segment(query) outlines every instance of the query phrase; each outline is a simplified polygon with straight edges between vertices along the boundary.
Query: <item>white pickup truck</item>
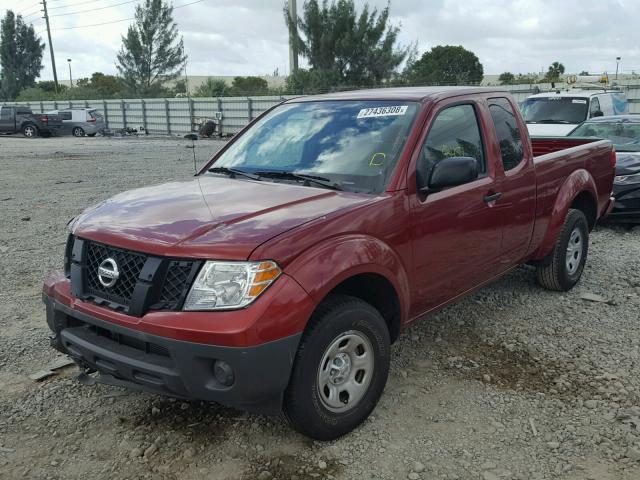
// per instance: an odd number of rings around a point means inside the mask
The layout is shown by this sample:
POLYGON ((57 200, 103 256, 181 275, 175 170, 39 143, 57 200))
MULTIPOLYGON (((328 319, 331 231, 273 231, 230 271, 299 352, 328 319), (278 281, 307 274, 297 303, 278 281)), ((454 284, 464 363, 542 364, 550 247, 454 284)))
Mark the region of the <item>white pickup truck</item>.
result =
POLYGON ((596 89, 588 90, 582 90, 573 88, 537 94, 528 97, 521 106, 521 110, 531 136, 565 136, 579 124, 590 118, 601 116, 618 115, 628 113, 628 104, 625 94, 617 90, 596 89))

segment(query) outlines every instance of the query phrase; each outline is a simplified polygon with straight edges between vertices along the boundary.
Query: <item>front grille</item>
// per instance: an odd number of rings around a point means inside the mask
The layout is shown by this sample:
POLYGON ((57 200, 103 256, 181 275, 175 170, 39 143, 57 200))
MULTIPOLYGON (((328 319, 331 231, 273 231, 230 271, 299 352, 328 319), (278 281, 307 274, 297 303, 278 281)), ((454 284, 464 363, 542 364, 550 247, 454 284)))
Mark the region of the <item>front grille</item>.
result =
POLYGON ((74 295, 107 308, 114 309, 133 316, 142 316, 149 310, 179 310, 202 263, 201 261, 193 260, 157 257, 110 246, 76 237, 71 235, 65 253, 65 270, 69 270, 68 276, 71 280, 71 289, 74 295), (103 286, 98 277, 98 268, 107 258, 112 258, 117 264, 119 276, 114 285, 110 287, 103 286))
POLYGON ((174 309, 180 306, 188 290, 186 287, 190 282, 192 273, 194 269, 194 261, 171 261, 164 282, 159 301, 162 307, 166 309, 174 309))
POLYGON ((140 273, 146 261, 146 256, 141 254, 119 249, 93 242, 88 242, 86 253, 86 293, 92 295, 118 303, 125 306, 129 306, 140 273), (117 262, 119 273, 119 277, 113 287, 107 288, 102 285, 98 278, 98 269, 102 262, 108 258, 112 258, 117 262))

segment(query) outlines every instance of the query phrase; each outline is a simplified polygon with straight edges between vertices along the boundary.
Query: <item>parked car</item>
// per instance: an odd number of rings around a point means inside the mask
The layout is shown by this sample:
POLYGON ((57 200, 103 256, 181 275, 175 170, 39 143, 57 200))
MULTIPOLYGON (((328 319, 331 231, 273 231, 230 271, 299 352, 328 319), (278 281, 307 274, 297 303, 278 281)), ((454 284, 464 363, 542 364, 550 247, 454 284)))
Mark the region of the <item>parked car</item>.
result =
POLYGON ((522 113, 526 122, 530 136, 565 136, 578 125, 588 119, 600 116, 606 116, 624 114, 628 112, 628 104, 625 94, 617 90, 589 90, 568 89, 532 95, 525 100, 521 106, 522 113))
POLYGON ((82 108, 78 109, 54 110, 48 113, 61 115, 63 123, 62 133, 71 134, 77 137, 81 137, 86 135, 92 137, 106 129, 104 118, 96 109, 82 108))
POLYGON ((615 200, 614 208, 609 218, 629 223, 640 223, 640 115, 621 115, 593 118, 574 129, 568 136, 573 137, 596 137, 610 140, 614 145, 617 155, 616 176, 614 180, 613 193, 615 200))
POLYGON ((590 229, 610 208, 615 156, 610 140, 564 139, 571 147, 565 152, 560 138, 555 151, 534 159, 525 124, 508 92, 495 88, 417 87, 346 92, 293 99, 268 110, 215 154, 194 179, 127 191, 85 211, 70 221, 63 272, 50 275, 42 289, 53 347, 72 356, 86 373, 78 377, 86 384, 98 382, 179 397, 206 400, 264 413, 284 412, 296 429, 312 438, 328 440, 349 432, 370 415, 383 391, 390 367, 390 347, 402 328, 526 262, 536 264, 538 283, 551 290, 569 290, 579 281, 586 261, 590 229))
POLYGON ((34 114, 30 108, 19 106, 0 106, 0 133, 21 133, 28 138, 33 138, 40 135, 46 136, 58 133, 62 125, 62 120, 58 115, 50 114, 34 114))

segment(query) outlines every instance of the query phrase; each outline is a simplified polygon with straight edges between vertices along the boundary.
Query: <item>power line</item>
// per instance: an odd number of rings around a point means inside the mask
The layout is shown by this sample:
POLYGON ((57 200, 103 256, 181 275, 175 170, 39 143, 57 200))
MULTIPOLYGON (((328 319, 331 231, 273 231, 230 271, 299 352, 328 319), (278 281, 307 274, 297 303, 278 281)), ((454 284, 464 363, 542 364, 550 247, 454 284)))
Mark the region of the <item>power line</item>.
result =
POLYGON ((97 8, 93 8, 84 10, 69 12, 56 14, 54 15, 50 15, 50 17, 55 17, 73 15, 82 13, 91 12, 102 10, 119 6, 136 2, 139 0, 129 0, 116 4, 97 8))
MULTIPOLYGON (((93 27, 100 26, 128 21, 136 19, 134 17, 130 17, 128 18, 120 19, 118 20, 100 23, 88 25, 82 25, 70 27, 63 27, 52 29, 50 31, 69 30, 84 28, 89 28, 93 27)), ((180 5, 173 7, 174 10, 185 7, 195 4, 203 2, 205 0, 197 0, 192 2, 180 5)), ((46 30, 41 31, 36 33, 39 34, 45 32, 46 30)))
MULTIPOLYGON (((87 5, 87 1, 85 0, 81 0, 81 1, 68 4, 55 6, 53 7, 49 7, 49 10, 51 10, 63 8, 67 8, 71 6, 78 5, 82 4, 87 5)), ((104 1, 102 0, 93 0, 94 2, 97 1, 104 1)))

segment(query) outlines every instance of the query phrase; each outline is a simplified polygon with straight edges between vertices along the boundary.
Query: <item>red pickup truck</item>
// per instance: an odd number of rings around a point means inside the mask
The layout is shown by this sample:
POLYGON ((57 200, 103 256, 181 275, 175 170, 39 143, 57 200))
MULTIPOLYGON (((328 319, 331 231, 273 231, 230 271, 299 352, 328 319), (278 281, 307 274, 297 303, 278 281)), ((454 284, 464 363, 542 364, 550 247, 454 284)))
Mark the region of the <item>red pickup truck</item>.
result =
POLYGON ((351 431, 370 414, 382 393, 389 371, 390 347, 404 327, 526 262, 536 266, 539 284, 551 290, 570 290, 579 280, 586 260, 590 229, 610 210, 615 154, 610 142, 564 138, 531 140, 513 99, 502 89, 423 87, 350 92, 293 99, 268 110, 223 147, 192 180, 127 191, 83 212, 70 222, 64 272, 51 275, 44 284, 43 295, 54 348, 71 355, 85 372, 79 376, 86 383, 100 382, 189 399, 213 401, 257 412, 276 413, 283 411, 296 429, 315 439, 331 439, 351 431))

